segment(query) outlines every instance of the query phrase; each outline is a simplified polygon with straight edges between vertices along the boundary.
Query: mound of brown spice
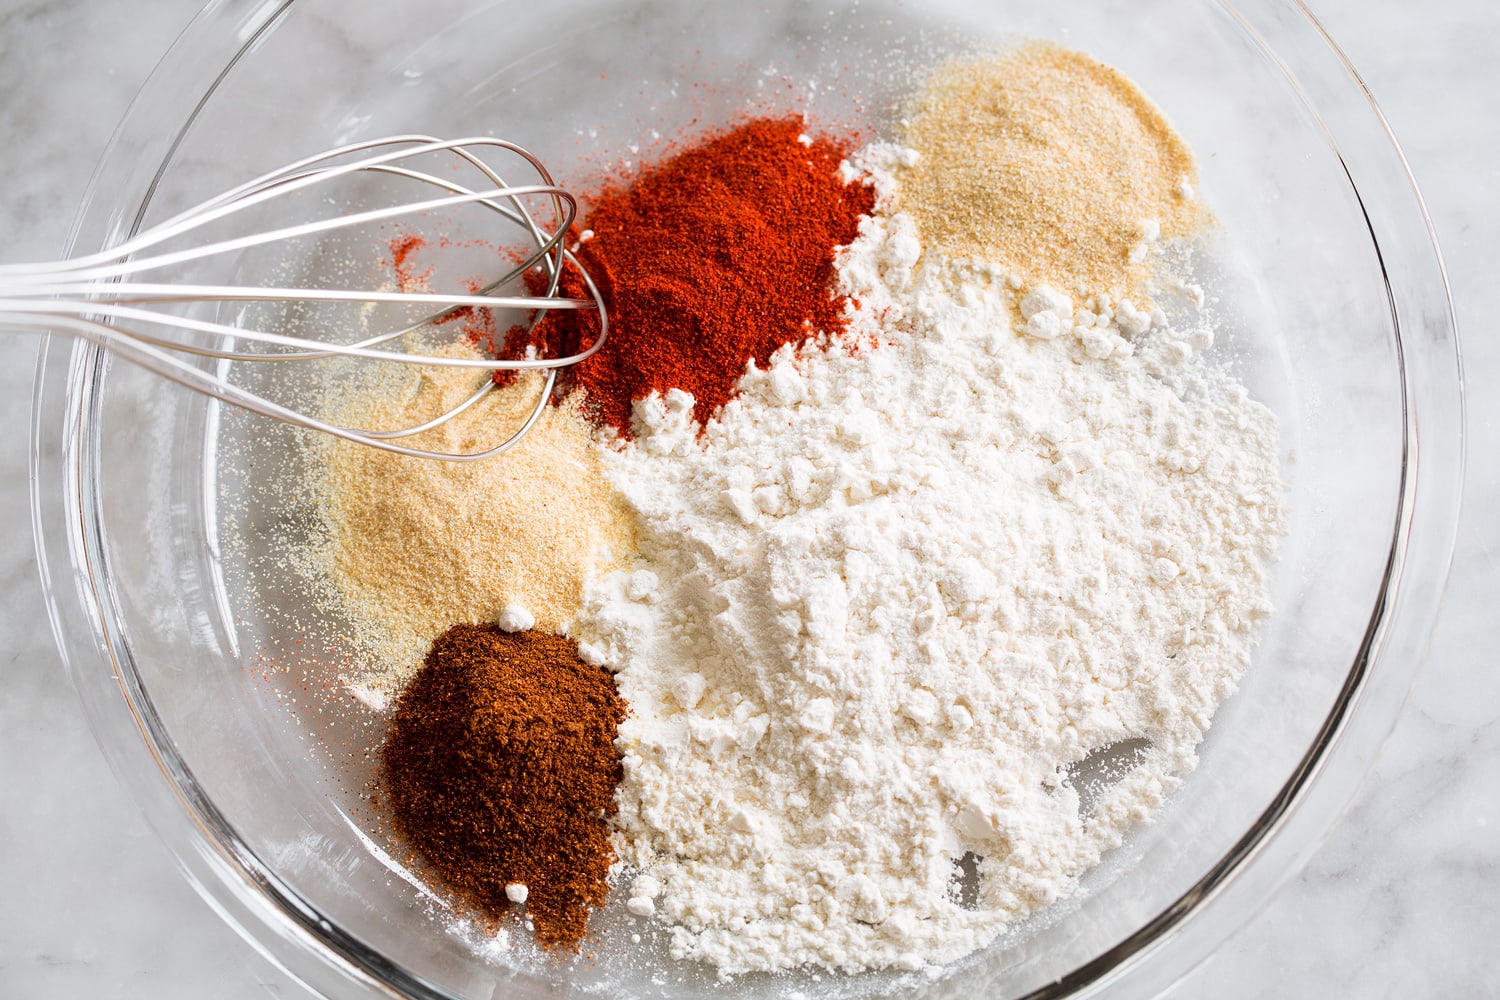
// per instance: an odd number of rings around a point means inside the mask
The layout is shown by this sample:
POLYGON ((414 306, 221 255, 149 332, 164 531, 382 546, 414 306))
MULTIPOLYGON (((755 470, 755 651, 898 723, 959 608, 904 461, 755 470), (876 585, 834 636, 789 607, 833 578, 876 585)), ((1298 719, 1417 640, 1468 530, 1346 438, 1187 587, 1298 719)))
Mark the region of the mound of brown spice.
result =
POLYGON ((494 920, 513 913, 519 886, 526 886, 525 907, 539 944, 577 949, 586 929, 589 912, 606 898, 608 870, 614 859, 606 817, 615 811, 614 791, 623 771, 613 742, 627 710, 606 670, 580 661, 574 641, 540 632, 506 633, 495 625, 455 625, 435 641, 423 665, 400 695, 380 758, 380 778, 397 833, 466 901, 494 920))

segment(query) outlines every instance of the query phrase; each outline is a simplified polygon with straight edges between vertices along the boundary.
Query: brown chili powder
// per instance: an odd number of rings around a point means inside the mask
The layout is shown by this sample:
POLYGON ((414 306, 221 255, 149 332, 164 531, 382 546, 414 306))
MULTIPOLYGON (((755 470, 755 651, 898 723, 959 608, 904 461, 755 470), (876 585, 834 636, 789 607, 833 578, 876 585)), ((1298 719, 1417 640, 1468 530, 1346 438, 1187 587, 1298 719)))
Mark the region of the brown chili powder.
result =
POLYGON ((455 625, 435 641, 422 667, 402 692, 380 758, 380 780, 393 814, 395 832, 418 851, 455 890, 484 913, 497 918, 514 910, 506 886, 526 885, 525 909, 540 944, 579 947, 590 911, 606 898, 608 871, 614 859, 606 817, 615 812, 614 791, 623 774, 614 741, 627 709, 607 671, 580 661, 574 641, 540 632, 507 633, 492 625, 455 625))

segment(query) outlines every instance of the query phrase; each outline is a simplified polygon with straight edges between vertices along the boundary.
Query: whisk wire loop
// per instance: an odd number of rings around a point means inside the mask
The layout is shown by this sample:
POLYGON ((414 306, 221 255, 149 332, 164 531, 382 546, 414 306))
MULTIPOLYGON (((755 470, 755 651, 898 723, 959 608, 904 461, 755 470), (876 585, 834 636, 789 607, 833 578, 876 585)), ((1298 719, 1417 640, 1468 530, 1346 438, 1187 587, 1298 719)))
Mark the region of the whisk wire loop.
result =
POLYGON ((51 330, 71 335, 187 388, 273 419, 403 455, 463 461, 482 460, 511 448, 536 424, 554 391, 559 370, 586 361, 605 344, 609 323, 598 287, 565 243, 579 211, 575 197, 557 185, 538 158, 515 143, 489 136, 447 140, 414 134, 360 141, 300 159, 212 197, 104 251, 57 262, 0 265, 0 328, 51 330), (351 228, 415 219, 468 206, 482 208, 524 233, 528 247, 497 277, 462 293, 440 290, 333 288, 125 280, 219 256, 323 236, 351 228), (544 372, 538 399, 521 426, 495 447, 459 453, 401 443, 401 439, 429 432, 480 401, 497 386, 486 377, 465 400, 415 425, 388 430, 344 427, 231 382, 232 365, 273 361, 308 361, 333 358, 434 367, 544 372), (415 334, 461 311, 478 309, 518 309, 527 333, 552 309, 596 311, 596 333, 588 345, 564 357, 461 357, 410 349, 415 334), (180 249, 163 249, 168 243, 197 236, 215 223, 316 186, 372 175, 441 192, 435 197, 392 203, 200 242, 180 249), (421 318, 347 343, 188 315, 161 307, 170 304, 236 304, 395 306, 426 312, 421 318), (540 183, 512 184, 480 154, 484 151, 512 154, 527 165, 540 183), (416 165, 413 161, 449 156, 484 179, 475 187, 416 165), (580 275, 588 298, 568 298, 558 294, 565 268, 580 275), (536 269, 528 294, 498 294, 536 269), (543 224, 527 205, 532 200, 549 205, 551 221, 543 224))

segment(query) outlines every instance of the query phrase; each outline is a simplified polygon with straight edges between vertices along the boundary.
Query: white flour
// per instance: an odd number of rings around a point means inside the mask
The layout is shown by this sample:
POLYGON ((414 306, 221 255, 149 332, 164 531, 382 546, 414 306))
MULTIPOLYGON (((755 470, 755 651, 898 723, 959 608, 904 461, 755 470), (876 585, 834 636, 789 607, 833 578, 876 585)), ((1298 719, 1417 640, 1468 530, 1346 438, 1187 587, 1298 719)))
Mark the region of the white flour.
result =
POLYGON ((643 567, 594 585, 577 629, 587 655, 611 664, 633 713, 620 729, 627 776, 618 793, 621 860, 649 871, 629 909, 670 921, 675 956, 710 961, 725 975, 814 964, 845 971, 947 962, 987 943, 1006 925, 1056 899, 1189 771, 1210 716, 1247 664, 1253 629, 1267 612, 1268 569, 1281 526, 1276 429, 1270 413, 1196 358, 1207 332, 1178 335, 1127 304, 1074 314, 1065 298, 1043 290, 1025 296, 1016 317, 1003 279, 980 268, 916 266, 920 250, 909 219, 873 218, 840 264, 840 282, 860 307, 847 340, 778 354, 768 370, 747 373, 739 395, 699 437, 688 397, 677 391, 639 406, 637 443, 610 457, 610 476, 641 515, 643 567), (1084 811, 1067 769, 1097 748, 1134 737, 1151 741, 1143 762, 1084 811), (959 905, 955 862, 969 851, 981 857, 977 906, 959 905))

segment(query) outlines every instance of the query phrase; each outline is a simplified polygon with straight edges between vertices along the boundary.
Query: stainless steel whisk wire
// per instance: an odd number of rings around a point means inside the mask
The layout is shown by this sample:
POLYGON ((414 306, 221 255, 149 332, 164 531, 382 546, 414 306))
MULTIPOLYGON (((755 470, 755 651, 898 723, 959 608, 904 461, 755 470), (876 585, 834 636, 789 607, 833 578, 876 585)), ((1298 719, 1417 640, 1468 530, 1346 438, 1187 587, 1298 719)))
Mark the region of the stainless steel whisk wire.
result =
POLYGON ((591 357, 606 343, 608 318, 597 286, 564 242, 578 213, 575 197, 556 185, 538 158, 516 144, 490 136, 445 140, 423 135, 398 135, 349 144, 298 160, 224 192, 103 251, 62 261, 0 265, 0 328, 64 331, 185 387, 258 414, 362 444, 414 457, 472 461, 497 455, 518 443, 540 418, 554 390, 558 371, 591 357), (469 204, 488 209, 526 232, 534 248, 507 272, 472 293, 160 283, 123 280, 139 273, 270 244, 469 204), (234 363, 317 360, 333 357, 444 367, 544 372, 543 387, 525 422, 500 444, 473 453, 436 451, 400 443, 401 439, 438 427, 475 404, 497 386, 486 378, 466 400, 419 424, 381 432, 340 426, 267 398, 229 381, 226 368, 234 363), (523 329, 529 332, 549 309, 597 310, 598 332, 588 347, 566 357, 460 358, 383 347, 463 308, 515 308, 531 311, 523 329), (389 205, 210 242, 152 256, 142 253, 235 214, 304 189, 364 173, 404 178, 446 192, 435 198, 389 205), (430 307, 434 312, 417 322, 345 344, 198 319, 148 307, 152 304, 233 301, 378 304, 430 307), (492 187, 475 189, 402 162, 435 154, 451 154, 479 171, 492 187), (511 185, 476 152, 493 148, 522 158, 537 174, 540 184, 511 185), (519 296, 490 295, 540 264, 547 274, 542 294, 519 296), (563 269, 574 267, 588 291, 588 300, 558 296, 563 269), (541 196, 551 203, 554 226, 540 225, 522 199, 541 196), (213 372, 179 355, 216 359, 213 372), (182 338, 181 333, 217 338, 217 347, 182 338), (263 352, 235 349, 241 342, 271 349, 263 352))

